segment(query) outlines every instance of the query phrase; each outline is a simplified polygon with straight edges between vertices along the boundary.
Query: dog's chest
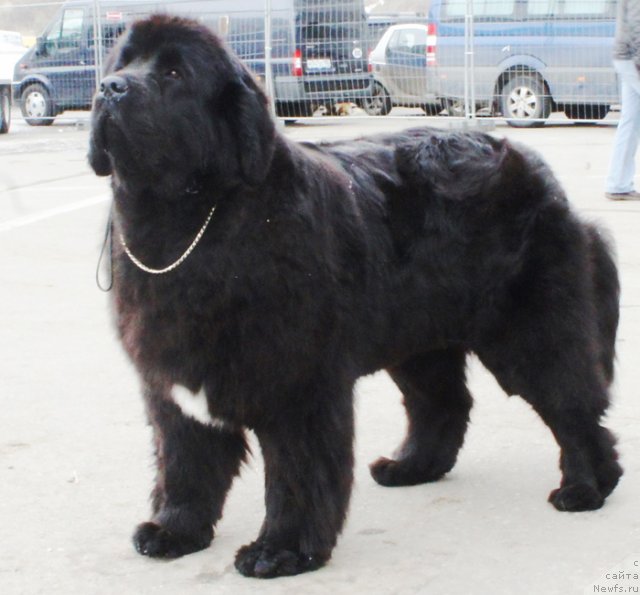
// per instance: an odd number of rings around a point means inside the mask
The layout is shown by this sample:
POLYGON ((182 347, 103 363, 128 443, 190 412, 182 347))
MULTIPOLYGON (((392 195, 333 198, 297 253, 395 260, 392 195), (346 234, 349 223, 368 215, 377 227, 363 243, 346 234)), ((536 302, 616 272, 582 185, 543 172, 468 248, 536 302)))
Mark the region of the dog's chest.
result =
POLYGON ((211 426, 218 429, 224 429, 228 426, 225 421, 217 417, 211 415, 206 395, 203 389, 195 393, 180 384, 174 384, 169 394, 170 398, 180 409, 183 415, 193 419, 202 424, 211 426))
POLYGON ((138 368, 144 373, 152 371, 191 383, 195 380, 190 372, 194 368, 202 368, 208 352, 217 343, 216 320, 221 315, 214 310, 206 312, 207 306, 211 301, 207 295, 198 300, 199 307, 194 306, 188 291, 191 285, 180 283, 174 287, 166 285, 152 287, 153 278, 149 283, 123 284, 116 290, 115 301, 116 319, 121 341, 126 351, 138 368), (204 350, 202 345, 207 345, 208 349, 204 350))

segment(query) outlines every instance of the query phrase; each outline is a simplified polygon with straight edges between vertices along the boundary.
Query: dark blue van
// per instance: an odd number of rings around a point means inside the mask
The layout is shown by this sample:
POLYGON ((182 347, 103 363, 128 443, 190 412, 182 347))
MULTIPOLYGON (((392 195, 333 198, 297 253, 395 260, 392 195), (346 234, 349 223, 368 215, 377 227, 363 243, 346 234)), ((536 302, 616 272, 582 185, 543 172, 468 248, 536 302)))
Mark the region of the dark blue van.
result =
MULTIPOLYGON (((265 0, 90 0, 68 0, 33 46, 17 64, 14 76, 14 99, 21 107, 24 118, 31 125, 49 125, 62 110, 89 109, 98 78, 102 57, 129 22, 153 12, 175 13, 196 18, 220 34, 259 78, 265 76, 265 0)), ((368 63, 368 33, 363 0, 271 0, 271 63, 276 114, 286 117, 309 116, 319 106, 357 100, 371 94, 372 80, 368 63)))
POLYGON ((467 14, 468 0, 432 0, 428 21, 434 24, 437 43, 437 91, 449 113, 461 113, 465 104, 479 110, 484 109, 495 115, 502 115, 514 126, 541 126, 552 111, 563 111, 571 119, 602 119, 619 100, 617 79, 612 64, 612 48, 615 31, 616 0, 472 0, 473 16, 467 14))

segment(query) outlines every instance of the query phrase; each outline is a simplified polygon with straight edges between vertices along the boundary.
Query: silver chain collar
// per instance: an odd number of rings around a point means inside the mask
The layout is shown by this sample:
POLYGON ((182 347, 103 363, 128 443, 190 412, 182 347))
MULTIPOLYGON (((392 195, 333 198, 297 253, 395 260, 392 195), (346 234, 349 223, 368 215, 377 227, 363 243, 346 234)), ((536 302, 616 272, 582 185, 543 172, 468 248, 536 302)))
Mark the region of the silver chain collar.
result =
POLYGON ((123 234, 120 234, 120 242, 125 252, 133 264, 146 273, 158 275, 167 273, 179 267, 188 257, 198 244, 205 232, 216 208, 215 204, 211 209, 203 225, 190 245, 178 259, 170 265, 161 269, 155 269, 147 266, 138 259, 130 250, 126 242, 123 234))

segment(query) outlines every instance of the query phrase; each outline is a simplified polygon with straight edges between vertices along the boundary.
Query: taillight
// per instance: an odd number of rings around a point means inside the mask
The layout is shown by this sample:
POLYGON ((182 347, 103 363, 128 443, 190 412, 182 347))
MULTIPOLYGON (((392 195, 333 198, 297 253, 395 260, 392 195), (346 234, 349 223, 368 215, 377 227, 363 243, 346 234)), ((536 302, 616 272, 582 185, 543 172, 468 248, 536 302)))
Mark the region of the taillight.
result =
POLYGON ((435 23, 429 23, 427 26, 427 35, 426 56, 426 60, 427 64, 434 65, 436 64, 436 57, 437 35, 437 27, 435 23))
POLYGON ((300 49, 296 49, 294 53, 292 67, 292 72, 293 76, 302 76, 303 74, 302 58, 302 54, 300 49))
POLYGON ((374 71, 372 62, 371 57, 373 50, 370 49, 368 53, 368 58, 367 62, 368 66, 368 72, 371 73, 374 71))

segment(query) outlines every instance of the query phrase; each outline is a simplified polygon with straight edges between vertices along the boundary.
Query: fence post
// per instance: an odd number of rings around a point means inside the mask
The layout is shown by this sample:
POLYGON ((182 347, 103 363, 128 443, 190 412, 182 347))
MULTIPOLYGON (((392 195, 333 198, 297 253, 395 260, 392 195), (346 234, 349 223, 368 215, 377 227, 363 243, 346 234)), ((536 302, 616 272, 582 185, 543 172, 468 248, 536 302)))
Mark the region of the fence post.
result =
POLYGON ((95 88, 98 92, 102 74, 102 48, 103 44, 100 7, 100 0, 93 0, 93 19, 94 41, 94 54, 95 88))
POLYGON ((265 77, 265 89, 269 101, 270 109, 272 116, 276 117, 275 102, 275 88, 273 79, 272 58, 272 29, 271 0, 265 0, 265 12, 264 23, 265 37, 264 41, 265 77))
POLYGON ((464 65, 464 93, 465 115, 465 119, 474 119, 476 115, 474 72, 474 17, 473 0, 466 0, 465 23, 465 37, 464 50, 465 54, 464 65))

